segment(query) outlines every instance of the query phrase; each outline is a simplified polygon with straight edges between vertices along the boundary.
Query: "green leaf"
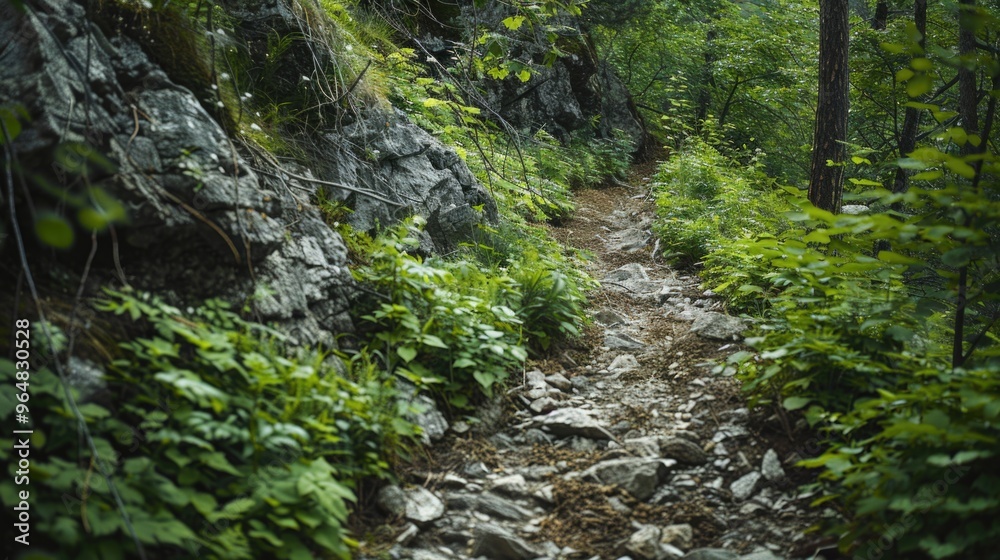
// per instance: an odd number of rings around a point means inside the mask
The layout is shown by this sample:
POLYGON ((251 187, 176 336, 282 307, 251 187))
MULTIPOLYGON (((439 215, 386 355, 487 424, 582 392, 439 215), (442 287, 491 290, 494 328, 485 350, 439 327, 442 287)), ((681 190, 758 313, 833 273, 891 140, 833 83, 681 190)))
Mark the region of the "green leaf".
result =
POLYGON ((51 212, 39 212, 36 218, 35 225, 35 231, 41 242, 49 246, 59 249, 65 249, 73 246, 74 236, 74 232, 72 227, 66 219, 59 215, 51 212))
POLYGON ((509 30, 513 31, 518 29, 522 26, 526 19, 525 16, 515 15, 502 20, 502 24, 509 30))
POLYGON ((785 409, 790 411, 795 410, 801 409, 812 401, 812 398, 792 396, 787 398, 783 401, 783 405, 785 409))
POLYGON ((929 75, 924 74, 912 78, 907 82, 906 91, 908 96, 913 97, 918 97, 930 91, 934 82, 929 75))
POLYGON ((417 351, 415 348, 407 346, 402 346, 397 348, 396 352, 404 362, 408 363, 414 359, 417 355, 417 351))
POLYGON ((968 247, 958 247, 948 251, 942 255, 942 262, 950 267, 957 268, 968 265, 971 260, 972 254, 972 249, 968 247))
POLYGON ((879 251, 877 258, 884 262, 892 264, 917 265, 922 265, 926 263, 919 259, 907 256, 891 251, 879 251))

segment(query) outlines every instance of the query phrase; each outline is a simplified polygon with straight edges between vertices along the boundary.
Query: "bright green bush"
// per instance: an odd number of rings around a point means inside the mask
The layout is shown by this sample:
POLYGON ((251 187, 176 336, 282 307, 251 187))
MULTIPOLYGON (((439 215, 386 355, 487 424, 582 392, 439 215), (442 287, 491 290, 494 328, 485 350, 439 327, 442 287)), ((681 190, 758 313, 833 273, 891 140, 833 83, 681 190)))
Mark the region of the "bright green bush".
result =
POLYGON ((550 240, 514 237, 524 244, 515 249, 513 240, 497 242, 517 233, 488 230, 488 237, 468 250, 473 259, 432 257, 422 258, 416 254, 423 221, 417 216, 378 237, 368 263, 354 270, 355 277, 379 295, 364 302, 356 313, 371 331, 366 347, 389 371, 393 371, 419 386, 436 392, 446 401, 460 409, 479 397, 492 395, 494 386, 507 378, 511 370, 522 365, 529 347, 544 351, 556 340, 577 335, 585 319, 583 288, 589 285, 583 275, 568 272, 568 265, 553 256, 550 240), (488 260, 487 267, 474 259, 477 254, 488 260), (499 255, 494 245, 511 252, 499 255))
POLYGON ((658 218, 654 226, 660 238, 664 256, 676 264, 691 265, 701 262, 705 256, 733 241, 767 232, 777 232, 782 226, 779 214, 788 207, 783 198, 784 192, 762 173, 754 163, 743 165, 723 155, 709 143, 697 137, 690 137, 681 151, 662 164, 654 180, 658 218))
MULTIPOLYGON (((216 300, 185 312, 150 296, 112 291, 97 307, 145 335, 121 344, 120 355, 108 372, 108 393, 79 407, 100 457, 95 457, 83 442, 58 378, 47 369, 32 371, 30 407, 35 421, 31 455, 31 550, 76 558, 126 558, 137 557, 125 519, 101 474, 97 459, 111 475, 136 535, 151 557, 210 558, 315 558, 315 553, 348 559, 352 542, 345 528, 357 482, 366 477, 388 477, 391 460, 417 429, 401 418, 409 406, 397 398, 392 383, 360 359, 350 360, 335 354, 285 347, 278 333, 244 320, 216 300)), ((0 482, 5 519, 17 502, 13 475, 0 482)), ((0 455, 12 474, 15 463, 11 439, 3 438, 0 455)), ((0 380, 14 384, 14 364, 0 360, 0 380)), ((14 402, 0 401, 0 415, 11 418, 14 402)))
MULTIPOLYGON (((872 206, 910 209, 911 216, 896 212, 854 216, 834 215, 802 203, 801 212, 788 213, 791 228, 776 236, 762 236, 739 247, 754 257, 732 260, 747 266, 731 273, 729 281, 749 298, 767 298, 755 335, 746 340, 752 349, 730 357, 755 404, 773 406, 781 415, 800 410, 809 422, 827 436, 826 452, 802 464, 822 469, 818 486, 826 493, 816 503, 838 500, 847 518, 829 530, 840 536, 843 550, 861 558, 958 558, 991 557, 1000 539, 1000 488, 993 464, 1000 447, 1000 406, 995 404, 1000 386, 1000 335, 996 328, 1000 289, 1000 202, 995 183, 982 182, 979 189, 950 178, 930 188, 913 188, 901 194, 870 192, 872 206)), ((964 171, 954 155, 924 152, 925 165, 939 163, 964 171)), ((943 175, 933 171, 917 178, 939 179, 943 175)), ((987 157, 986 169, 996 169, 996 159, 987 157)))

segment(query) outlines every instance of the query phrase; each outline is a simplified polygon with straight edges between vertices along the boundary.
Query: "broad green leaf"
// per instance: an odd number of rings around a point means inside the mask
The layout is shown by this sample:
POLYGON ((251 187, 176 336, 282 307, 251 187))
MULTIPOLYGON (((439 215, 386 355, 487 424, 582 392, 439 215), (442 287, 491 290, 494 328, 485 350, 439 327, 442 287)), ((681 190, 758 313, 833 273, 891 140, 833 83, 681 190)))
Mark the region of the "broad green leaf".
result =
POLYGON ((414 359, 417 355, 417 351, 415 348, 408 346, 402 346, 398 347, 396 351, 400 358, 404 360, 404 362, 408 363, 414 359))
POLYGON ((918 97, 930 91, 933 85, 933 81, 929 75, 924 74, 922 75, 916 76, 907 81, 906 92, 911 97, 918 97))
POLYGON ((57 214, 50 212, 39 212, 36 218, 35 225, 35 231, 41 242, 49 246, 59 249, 65 249, 72 246, 74 239, 74 232, 72 227, 67 220, 57 214))
POLYGON ((892 264, 917 265, 926 264, 922 260, 890 251, 880 251, 878 254, 878 259, 884 262, 892 264))
POLYGON ((502 20, 503 25, 509 30, 513 31, 518 29, 522 26, 526 19, 525 16, 515 15, 502 20))
POLYGON ((801 409, 812 401, 812 399, 805 397, 800 397, 792 396, 784 399, 783 403, 783 407, 787 410, 791 411, 801 409))

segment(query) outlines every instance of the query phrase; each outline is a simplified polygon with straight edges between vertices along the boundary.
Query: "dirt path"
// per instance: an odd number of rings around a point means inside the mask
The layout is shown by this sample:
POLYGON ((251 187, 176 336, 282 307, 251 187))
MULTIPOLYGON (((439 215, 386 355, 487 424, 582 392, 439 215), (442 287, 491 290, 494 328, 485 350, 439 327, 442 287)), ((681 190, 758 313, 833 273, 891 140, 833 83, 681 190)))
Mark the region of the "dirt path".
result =
POLYGON ((479 558, 519 560, 530 558, 748 560, 816 557, 806 530, 820 515, 807 507, 812 496, 798 494, 804 474, 789 466, 797 457, 780 421, 747 411, 736 380, 713 372, 720 359, 737 350, 742 322, 718 312, 721 304, 698 287, 698 278, 680 275, 653 259, 655 241, 649 232, 654 208, 643 187, 586 190, 577 194, 578 211, 573 219, 552 231, 566 245, 591 252, 590 273, 602 281, 602 289, 590 296, 593 322, 584 339, 557 359, 530 364, 521 385, 511 390, 504 403, 484 413, 484 422, 471 431, 459 424, 407 473, 404 486, 384 489, 377 501, 396 516, 373 540, 392 543, 391 548, 369 549, 392 558, 428 560, 479 558))

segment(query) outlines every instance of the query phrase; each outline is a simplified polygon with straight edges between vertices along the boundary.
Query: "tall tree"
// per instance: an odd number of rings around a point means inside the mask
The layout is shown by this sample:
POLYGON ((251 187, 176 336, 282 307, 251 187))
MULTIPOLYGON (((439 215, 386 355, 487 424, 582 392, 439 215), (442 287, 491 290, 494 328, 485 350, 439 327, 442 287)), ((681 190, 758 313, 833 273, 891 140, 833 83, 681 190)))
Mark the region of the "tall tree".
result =
POLYGON ((846 158, 846 142, 849 102, 849 71, 848 67, 849 33, 848 0, 820 0, 820 30, 818 99, 812 155, 811 172, 808 197, 815 206, 833 212, 839 212, 842 198, 844 175, 843 163, 846 158))
MULTIPOLYGON (((920 111, 914 107, 907 107, 905 112, 904 121, 898 143, 898 156, 903 157, 915 149, 916 137, 920 119, 920 111)), ((915 0, 914 9, 914 23, 919 36, 919 45, 921 52, 926 49, 927 0, 915 0)), ((893 186, 893 192, 905 192, 908 187, 908 171, 900 165, 896 171, 893 186)))

